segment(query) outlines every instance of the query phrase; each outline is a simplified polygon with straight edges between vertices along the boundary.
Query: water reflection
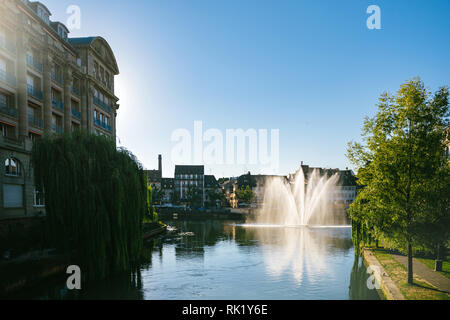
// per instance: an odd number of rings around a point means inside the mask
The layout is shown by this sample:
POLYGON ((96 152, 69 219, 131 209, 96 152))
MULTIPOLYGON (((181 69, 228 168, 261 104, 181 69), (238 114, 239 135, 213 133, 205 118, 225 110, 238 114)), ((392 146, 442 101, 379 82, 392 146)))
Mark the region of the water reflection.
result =
POLYGON ((368 276, 364 265, 354 258, 354 251, 352 247, 350 228, 318 228, 300 227, 292 228, 243 226, 231 221, 212 221, 168 221, 171 230, 164 237, 146 242, 140 268, 129 274, 119 275, 107 281, 85 284, 82 291, 67 291, 62 280, 22 293, 19 298, 46 299, 130 299, 134 300, 149 299, 301 299, 378 299, 375 291, 370 292, 365 285, 368 276))
POLYGON ((326 259, 330 255, 335 255, 341 253, 348 253, 352 248, 352 241, 348 237, 349 230, 335 227, 330 228, 293 227, 244 225, 246 231, 252 239, 257 239, 260 245, 264 246, 263 250, 266 267, 270 275, 277 277, 287 272, 291 273, 296 281, 301 283, 307 276, 311 282, 316 274, 328 274, 332 277, 336 270, 332 265, 328 265, 326 259))

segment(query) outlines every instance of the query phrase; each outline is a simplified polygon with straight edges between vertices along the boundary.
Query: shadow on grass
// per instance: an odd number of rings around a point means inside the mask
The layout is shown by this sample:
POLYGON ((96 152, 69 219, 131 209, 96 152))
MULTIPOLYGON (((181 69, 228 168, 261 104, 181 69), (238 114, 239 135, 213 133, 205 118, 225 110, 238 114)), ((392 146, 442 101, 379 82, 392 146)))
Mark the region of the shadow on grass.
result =
POLYGON ((449 294, 450 292, 444 290, 440 290, 436 288, 420 284, 416 282, 415 282, 411 285, 413 286, 437 292, 447 294, 449 294))

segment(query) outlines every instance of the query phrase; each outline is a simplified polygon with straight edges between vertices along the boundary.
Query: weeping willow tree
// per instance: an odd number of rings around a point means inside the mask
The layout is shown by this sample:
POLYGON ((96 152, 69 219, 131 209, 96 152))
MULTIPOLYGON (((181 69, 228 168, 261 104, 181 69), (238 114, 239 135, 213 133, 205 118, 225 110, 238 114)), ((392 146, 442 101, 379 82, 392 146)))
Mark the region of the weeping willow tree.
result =
POLYGON ((124 149, 116 149, 115 144, 110 138, 92 135, 82 132, 77 132, 72 135, 54 135, 42 138, 34 144, 32 155, 36 187, 45 191, 45 199, 48 228, 52 244, 58 249, 70 255, 71 263, 79 265, 85 279, 102 279, 113 273, 132 269, 137 265, 142 247, 142 223, 146 208, 146 184, 141 164, 137 160, 130 152, 124 149))
MULTIPOLYGON (((147 207, 147 217, 145 217, 149 219, 153 222, 158 222, 158 215, 154 207, 153 206, 153 189, 149 183, 147 182, 147 188, 146 193, 147 199, 146 197, 147 207)), ((148 177, 147 180, 148 181, 148 177)))

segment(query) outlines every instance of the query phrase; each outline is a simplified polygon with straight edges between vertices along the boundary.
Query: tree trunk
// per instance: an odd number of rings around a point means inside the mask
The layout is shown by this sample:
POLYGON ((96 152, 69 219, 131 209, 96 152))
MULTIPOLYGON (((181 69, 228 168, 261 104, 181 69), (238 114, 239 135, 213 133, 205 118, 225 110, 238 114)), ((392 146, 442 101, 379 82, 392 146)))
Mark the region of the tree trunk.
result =
POLYGON ((409 284, 413 284, 413 257, 412 246, 410 242, 408 242, 408 282, 409 284))
POLYGON ((442 261, 441 246, 439 243, 437 246, 437 253, 435 263, 435 271, 442 271, 442 261))
POLYGON ((377 238, 376 243, 376 248, 379 248, 379 241, 377 238))

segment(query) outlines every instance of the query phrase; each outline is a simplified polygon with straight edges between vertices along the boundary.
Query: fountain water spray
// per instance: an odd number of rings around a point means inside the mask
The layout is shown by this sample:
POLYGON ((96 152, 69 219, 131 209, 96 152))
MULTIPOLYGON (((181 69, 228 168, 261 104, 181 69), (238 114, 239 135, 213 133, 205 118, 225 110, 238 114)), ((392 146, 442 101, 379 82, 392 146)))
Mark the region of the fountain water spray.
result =
POLYGON ((290 225, 308 225, 312 224, 321 225, 325 225, 329 220, 329 214, 332 210, 332 206, 331 199, 339 178, 337 173, 330 177, 327 174, 321 175, 319 169, 314 169, 306 180, 302 167, 299 170, 296 174, 293 182, 288 180, 284 177, 272 177, 265 180, 263 205, 257 216, 257 223, 267 224, 290 225))

